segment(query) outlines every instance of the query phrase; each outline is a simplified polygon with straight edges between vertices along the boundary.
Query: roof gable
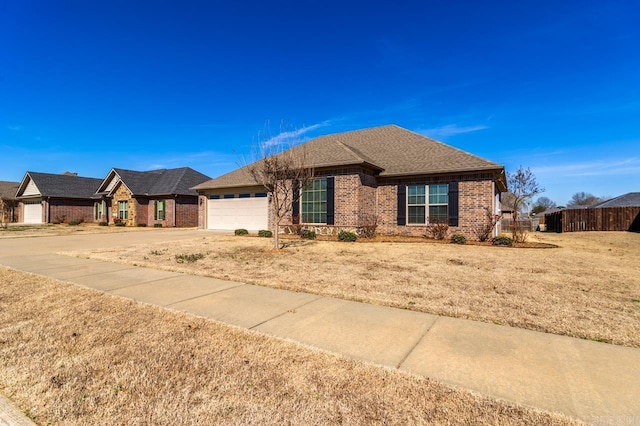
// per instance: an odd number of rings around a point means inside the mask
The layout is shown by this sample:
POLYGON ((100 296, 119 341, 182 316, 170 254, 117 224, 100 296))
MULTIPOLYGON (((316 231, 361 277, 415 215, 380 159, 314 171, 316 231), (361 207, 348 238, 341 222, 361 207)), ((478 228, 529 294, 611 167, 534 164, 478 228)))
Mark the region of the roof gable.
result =
POLYGON ((54 174, 34 172, 27 172, 21 183, 15 197, 39 196, 48 197, 71 198, 91 198, 101 181, 100 179, 94 178, 83 177, 72 174, 54 174))
MULTIPOLYGON (((490 171, 502 176, 504 172, 503 166, 408 130, 395 125, 387 125, 372 128, 322 136, 292 148, 294 150, 304 150, 309 167, 318 168, 341 167, 358 165, 373 169, 382 177, 409 176, 432 174, 462 173, 477 171, 490 171)), ((256 184, 246 166, 194 187, 194 189, 204 189, 252 185, 256 184)))
POLYGON ((134 196, 139 195, 149 196, 170 195, 198 195, 191 187, 203 182, 210 178, 188 167, 172 169, 162 169, 147 171, 137 171, 115 168, 110 171, 99 187, 97 192, 105 192, 110 193, 117 187, 120 182, 126 186, 134 196))

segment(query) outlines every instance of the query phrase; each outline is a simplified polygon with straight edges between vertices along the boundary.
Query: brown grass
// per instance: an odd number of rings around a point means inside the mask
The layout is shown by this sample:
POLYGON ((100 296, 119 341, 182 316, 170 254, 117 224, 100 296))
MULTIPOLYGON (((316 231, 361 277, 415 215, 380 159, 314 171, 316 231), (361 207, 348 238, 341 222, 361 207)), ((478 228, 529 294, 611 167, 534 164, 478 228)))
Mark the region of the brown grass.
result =
POLYGON ((278 252, 270 250, 271 240, 251 237, 215 236, 177 242, 170 245, 159 244, 93 251, 90 258, 135 264, 353 300, 398 307, 453 317, 464 318, 589 339, 633 347, 640 346, 640 234, 620 232, 591 232, 564 234, 537 234, 529 239, 561 247, 549 249, 509 248, 487 246, 422 243, 348 243, 321 241, 291 240, 287 248, 278 252), (178 263, 175 256, 203 253, 204 259, 193 262, 178 263))
POLYGON ((143 227, 117 227, 113 225, 109 226, 100 226, 96 223, 84 223, 76 226, 71 226, 67 224, 52 224, 36 225, 10 224, 6 229, 0 228, 0 239, 5 238, 19 238, 30 237, 53 236, 58 236, 76 234, 89 234, 127 232, 152 231, 155 228, 143 227))
POLYGON ((150 306, 38 276, 0 268, 0 384, 2 392, 39 424, 83 425, 304 424, 579 424, 561 416, 544 413, 481 397, 428 380, 311 350, 289 342, 226 326, 207 320, 150 306))

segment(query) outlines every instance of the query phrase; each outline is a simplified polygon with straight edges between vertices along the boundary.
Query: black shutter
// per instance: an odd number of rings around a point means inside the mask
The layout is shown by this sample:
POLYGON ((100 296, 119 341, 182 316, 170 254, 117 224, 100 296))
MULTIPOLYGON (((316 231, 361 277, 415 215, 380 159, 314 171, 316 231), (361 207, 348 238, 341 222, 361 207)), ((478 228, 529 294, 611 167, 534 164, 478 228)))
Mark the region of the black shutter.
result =
POLYGON ((406 185, 400 184, 397 189, 397 225, 402 226, 406 225, 406 185))
POLYGON ((334 225, 335 219, 334 209, 335 179, 334 177, 328 177, 326 186, 327 196, 327 225, 334 225))
POLYGON ((300 190, 298 181, 294 181, 292 191, 293 191, 292 198, 292 224, 300 224, 300 190))
POLYGON ((448 195, 448 204, 449 226, 459 227, 459 200, 458 181, 454 182, 450 182, 448 186, 449 186, 448 195))

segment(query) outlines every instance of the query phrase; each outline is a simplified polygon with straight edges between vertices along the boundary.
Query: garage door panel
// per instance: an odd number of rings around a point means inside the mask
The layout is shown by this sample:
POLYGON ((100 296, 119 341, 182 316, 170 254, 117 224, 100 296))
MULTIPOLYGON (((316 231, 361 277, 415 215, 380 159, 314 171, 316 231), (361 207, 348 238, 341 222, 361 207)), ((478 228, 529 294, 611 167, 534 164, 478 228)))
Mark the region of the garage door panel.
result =
POLYGON ((208 229, 231 230, 242 228, 253 230, 268 229, 268 223, 267 217, 268 207, 268 199, 265 197, 257 198, 244 198, 222 199, 208 200, 208 229))
POLYGON ((23 222, 29 224, 38 224, 42 223, 42 205, 40 201, 30 201, 28 202, 24 202, 24 209, 23 222))

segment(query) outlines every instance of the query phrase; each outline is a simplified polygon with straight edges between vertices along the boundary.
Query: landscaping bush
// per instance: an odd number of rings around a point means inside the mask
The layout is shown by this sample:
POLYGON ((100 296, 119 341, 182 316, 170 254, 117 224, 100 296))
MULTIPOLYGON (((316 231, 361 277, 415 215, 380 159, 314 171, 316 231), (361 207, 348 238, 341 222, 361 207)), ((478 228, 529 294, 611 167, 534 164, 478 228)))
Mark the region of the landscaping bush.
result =
POLYGON ((463 235, 459 234, 455 234, 451 236, 451 242, 455 244, 466 244, 466 237, 463 235))
POLYGON ((446 237, 448 233, 449 227, 448 223, 445 221, 437 221, 433 220, 427 227, 427 236, 434 239, 438 240, 442 240, 446 237))
POLYGON ((242 235, 247 235, 249 233, 248 230, 244 229, 240 228, 242 229, 237 229, 234 231, 235 235, 239 236, 242 235))
POLYGON ((103 221, 101 222, 99 222, 98 225, 101 226, 108 226, 108 223, 103 221))
POLYGON ((354 242, 357 240, 357 236, 355 233, 347 231, 340 231, 338 235, 338 237, 339 241, 350 242, 354 242))
POLYGON ((126 226, 126 222, 124 222, 120 221, 120 222, 115 223, 115 226, 123 227, 126 226))
POLYGON ((84 219, 73 219, 68 222, 68 225, 72 226, 76 226, 79 225, 84 222, 84 219))
POLYGON ((513 244, 513 239, 507 236, 500 235, 502 236, 493 237, 492 243, 493 245, 502 246, 512 246, 513 244))
POLYGON ((161 223, 155 223, 154 226, 156 228, 162 228, 163 226, 163 224, 161 223))
POLYGON ((140 227, 145 227, 148 225, 145 223, 139 223, 135 226, 140 227))
POLYGON ((202 253, 197 253, 193 254, 179 254, 175 255, 175 259, 177 263, 182 263, 186 262, 189 263, 193 263, 204 258, 206 256, 202 253))
POLYGON ((266 230, 259 230, 258 232, 258 236, 261 237, 269 238, 273 236, 273 235, 272 231, 266 230))
POLYGON ((53 224, 58 224, 65 223, 67 219, 66 216, 67 215, 58 216, 56 215, 52 221, 53 224))
POLYGON ((312 240, 316 239, 316 232, 311 230, 303 230, 300 235, 302 236, 300 237, 304 239, 308 239, 312 240))

